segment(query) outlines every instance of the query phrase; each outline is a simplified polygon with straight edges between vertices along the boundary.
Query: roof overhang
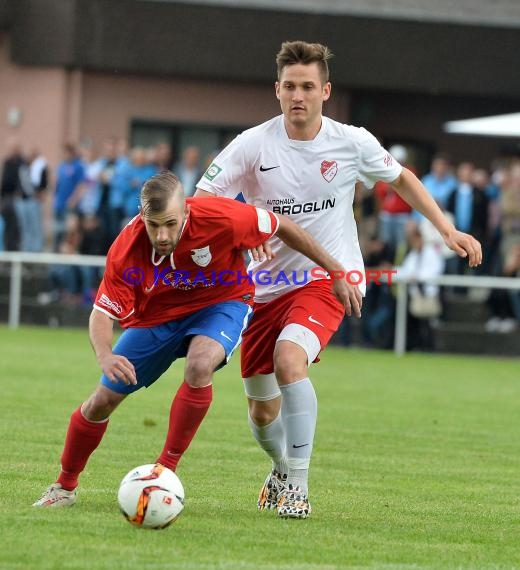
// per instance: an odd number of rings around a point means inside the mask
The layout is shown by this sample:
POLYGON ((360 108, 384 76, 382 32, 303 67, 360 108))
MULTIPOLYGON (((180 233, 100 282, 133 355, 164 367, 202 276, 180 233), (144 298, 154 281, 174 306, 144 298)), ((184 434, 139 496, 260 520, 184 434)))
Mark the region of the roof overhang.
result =
POLYGON ((444 130, 451 134, 460 134, 482 136, 509 137, 520 137, 520 112, 514 113, 454 121, 450 121, 444 124, 444 130))

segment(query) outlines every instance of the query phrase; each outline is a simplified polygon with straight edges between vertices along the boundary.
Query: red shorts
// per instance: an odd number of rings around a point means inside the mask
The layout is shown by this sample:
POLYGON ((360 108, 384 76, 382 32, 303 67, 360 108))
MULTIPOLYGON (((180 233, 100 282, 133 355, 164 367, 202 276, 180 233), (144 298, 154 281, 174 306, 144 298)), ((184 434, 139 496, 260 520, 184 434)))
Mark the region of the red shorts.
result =
POLYGON ((317 280, 309 283, 304 286, 285 294, 267 303, 255 303, 253 316, 243 336, 241 348, 241 359, 242 377, 246 378, 258 374, 268 374, 274 371, 273 355, 277 338, 286 326, 293 323, 302 325, 316 334, 323 350, 333 334, 339 327, 345 315, 345 309, 332 292, 332 285, 330 280, 317 280))

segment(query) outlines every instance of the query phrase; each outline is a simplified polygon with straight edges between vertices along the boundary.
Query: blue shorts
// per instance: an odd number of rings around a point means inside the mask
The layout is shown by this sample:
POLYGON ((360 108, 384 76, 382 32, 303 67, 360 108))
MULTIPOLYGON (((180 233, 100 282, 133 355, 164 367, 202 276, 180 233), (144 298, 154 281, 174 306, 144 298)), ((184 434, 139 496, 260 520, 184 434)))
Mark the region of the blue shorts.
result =
POLYGON ((116 393, 129 394, 154 383, 171 365, 175 360, 186 356, 191 338, 197 335, 203 335, 211 338, 223 346, 227 358, 216 368, 218 369, 226 364, 242 339, 242 334, 247 326, 252 314, 252 307, 239 301, 228 301, 209 306, 186 317, 153 327, 145 328, 130 328, 125 330, 113 348, 113 353, 124 356, 134 365, 137 378, 137 385, 127 385, 121 382, 116 383, 109 380, 104 374, 100 383, 116 393))

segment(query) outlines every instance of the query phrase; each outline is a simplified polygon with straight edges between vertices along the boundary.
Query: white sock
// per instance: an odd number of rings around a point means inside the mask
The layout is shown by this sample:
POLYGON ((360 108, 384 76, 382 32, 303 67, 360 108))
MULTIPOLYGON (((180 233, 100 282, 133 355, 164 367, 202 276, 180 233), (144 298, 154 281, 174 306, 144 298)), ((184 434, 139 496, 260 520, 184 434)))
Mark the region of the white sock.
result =
POLYGON ((272 460, 274 469, 283 475, 287 475, 288 469, 285 457, 285 434, 280 412, 277 417, 270 424, 263 426, 259 426, 255 424, 250 415, 248 415, 248 419, 251 430, 254 437, 260 446, 269 456, 272 460))
POLYGON ((317 398, 312 384, 309 378, 305 378, 296 382, 280 386, 282 394, 282 419, 285 430, 287 463, 289 470, 287 484, 298 485, 306 494, 308 491, 308 472, 312 451, 317 418, 317 398))

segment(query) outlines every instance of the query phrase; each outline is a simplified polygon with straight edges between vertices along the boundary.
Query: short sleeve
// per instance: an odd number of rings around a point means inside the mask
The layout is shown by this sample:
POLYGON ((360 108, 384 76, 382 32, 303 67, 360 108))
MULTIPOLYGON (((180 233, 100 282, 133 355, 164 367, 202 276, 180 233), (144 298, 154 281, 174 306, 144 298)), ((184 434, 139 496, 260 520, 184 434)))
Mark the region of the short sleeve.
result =
POLYGON ((135 307, 135 287, 124 280, 125 270, 127 271, 132 268, 122 268, 114 261, 110 251, 106 263, 106 270, 98 290, 94 304, 94 308, 106 314, 111 318, 120 321, 124 320, 134 313, 135 307))
POLYGON ((202 176, 196 187, 220 197, 234 198, 243 191, 247 184, 247 179, 250 174, 250 168, 247 161, 243 141, 243 135, 238 135, 226 148, 219 153, 202 176))
POLYGON ((401 164, 387 151, 382 147, 375 137, 363 128, 359 128, 360 137, 359 174, 359 180, 369 188, 372 188, 377 181, 381 180, 387 182, 392 182, 398 178, 402 170, 401 164))
POLYGON ((264 209, 236 201, 233 201, 233 205, 230 205, 233 209, 232 215, 234 219, 233 225, 234 241, 234 246, 238 249, 247 249, 258 246, 263 243, 275 234, 278 228, 279 221, 275 214, 264 209))

